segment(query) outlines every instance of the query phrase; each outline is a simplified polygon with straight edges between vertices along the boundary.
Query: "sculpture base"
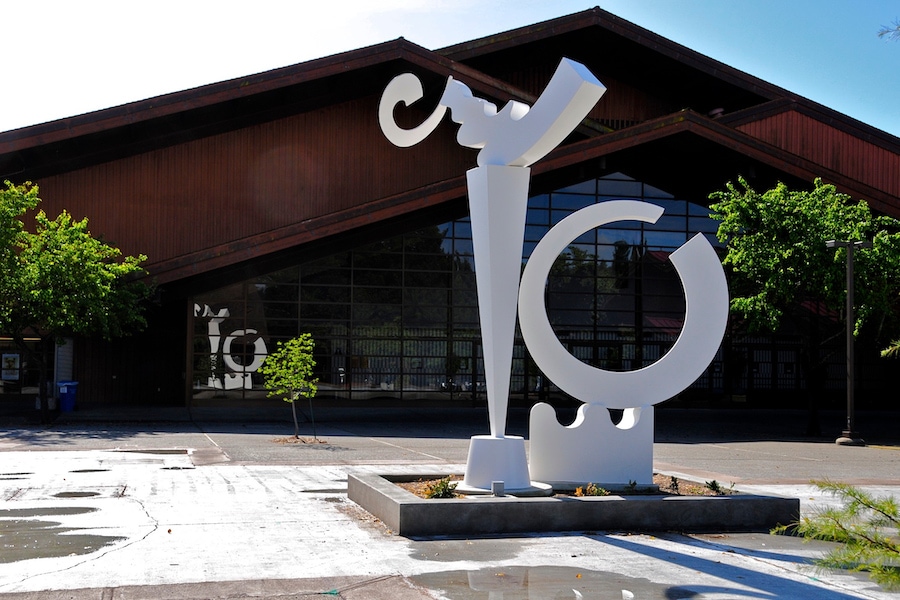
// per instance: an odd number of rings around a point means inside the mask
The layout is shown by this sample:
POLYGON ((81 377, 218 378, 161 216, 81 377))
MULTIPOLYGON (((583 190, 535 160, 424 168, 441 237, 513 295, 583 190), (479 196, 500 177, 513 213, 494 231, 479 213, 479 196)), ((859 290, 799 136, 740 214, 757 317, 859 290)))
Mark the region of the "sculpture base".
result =
POLYGON ((542 485, 531 482, 527 464, 524 440, 521 436, 496 437, 484 435, 471 437, 464 481, 456 487, 458 491, 468 494, 491 494, 496 482, 503 482, 504 493, 511 495, 540 495, 549 494, 551 490, 550 486, 542 485))
POLYGON ((723 496, 615 496, 552 498, 532 498, 480 496, 476 498, 430 499, 420 498, 399 486, 395 482, 428 479, 444 476, 434 472, 396 474, 352 473, 348 474, 348 498, 385 523, 391 531, 406 537, 431 536, 459 536, 518 535, 528 532, 607 531, 666 531, 697 532, 751 531, 768 532, 777 525, 797 521, 800 513, 800 499, 735 494, 723 496))
POLYGON ((572 488, 589 483, 605 483, 622 487, 632 482, 643 487, 653 484, 654 410, 653 406, 625 409, 621 422, 614 424, 611 420, 609 411, 604 406, 584 404, 579 408, 574 422, 566 427, 558 422, 555 409, 547 403, 539 403, 532 408, 530 419, 531 458, 530 471, 534 478, 558 488, 572 488))

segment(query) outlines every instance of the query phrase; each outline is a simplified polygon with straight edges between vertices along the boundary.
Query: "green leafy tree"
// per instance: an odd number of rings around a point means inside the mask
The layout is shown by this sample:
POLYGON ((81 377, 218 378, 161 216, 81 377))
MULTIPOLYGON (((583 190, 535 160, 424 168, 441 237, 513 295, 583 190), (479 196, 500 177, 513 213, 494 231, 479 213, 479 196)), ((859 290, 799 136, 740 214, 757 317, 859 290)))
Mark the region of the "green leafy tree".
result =
POLYGON ((17 186, 7 181, 0 194, 0 331, 10 336, 29 362, 38 366, 42 419, 48 420, 49 377, 53 347, 65 337, 75 335, 100 336, 107 340, 144 328, 143 303, 151 293, 151 288, 136 278, 145 272, 141 266, 146 256, 123 256, 120 250, 91 235, 86 218, 77 222, 66 210, 52 220, 41 210, 35 216, 33 233, 24 227, 23 217, 40 203, 37 186, 27 183, 17 186), (38 349, 26 344, 26 337, 40 337, 38 349))
POLYGON ((864 201, 852 202, 849 196, 839 193, 834 186, 816 178, 812 190, 791 190, 782 183, 763 193, 753 190, 742 177, 737 184, 728 183, 725 189, 711 194, 711 217, 720 221, 717 235, 719 240, 727 243, 727 253, 722 263, 731 269, 731 309, 749 331, 775 331, 780 327, 795 331, 802 341, 800 363, 806 377, 810 411, 809 433, 819 433, 814 403, 825 379, 823 344, 842 334, 844 329, 837 317, 844 308, 846 296, 846 249, 825 247, 828 240, 872 241, 873 246, 855 252, 856 330, 858 335, 865 327, 875 340, 891 335, 900 286, 900 221, 886 216, 875 216, 864 201), (823 313, 831 313, 832 319, 820 318, 823 313))
MULTIPOLYGON (((309 398, 310 405, 310 414, 312 419, 312 397, 316 395, 318 379, 312 377, 316 363, 313 357, 314 341, 311 334, 305 333, 286 342, 278 342, 276 350, 268 355, 258 370, 263 377, 269 397, 280 397, 291 404, 294 423, 294 437, 299 439, 299 428, 295 401, 301 397, 309 398)), ((312 420, 315 438, 315 422, 312 420)))
POLYGON ((776 528, 773 533, 792 532, 807 538, 836 542, 840 545, 815 562, 821 568, 837 568, 868 573, 873 580, 888 589, 895 590, 900 589, 900 510, 894 497, 875 497, 850 485, 827 481, 814 482, 821 489, 839 498, 844 506, 820 510, 813 515, 801 518, 799 522, 792 525, 776 528))

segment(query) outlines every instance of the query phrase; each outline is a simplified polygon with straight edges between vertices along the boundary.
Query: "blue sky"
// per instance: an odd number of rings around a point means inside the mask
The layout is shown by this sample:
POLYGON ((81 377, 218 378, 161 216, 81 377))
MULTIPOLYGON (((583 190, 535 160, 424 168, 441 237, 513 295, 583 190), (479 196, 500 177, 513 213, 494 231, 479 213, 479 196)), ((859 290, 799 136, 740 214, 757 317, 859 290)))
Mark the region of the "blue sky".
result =
POLYGON ((433 49, 597 6, 701 53, 900 137, 900 42, 877 38, 878 29, 900 20, 900 2, 881 0, 496 0, 332 0, 328 2, 257 0, 156 0, 149 4, 116 0, 12 0, 3 2, 4 25, 0 41, 5 89, 0 94, 0 132, 280 67, 400 37, 433 49))

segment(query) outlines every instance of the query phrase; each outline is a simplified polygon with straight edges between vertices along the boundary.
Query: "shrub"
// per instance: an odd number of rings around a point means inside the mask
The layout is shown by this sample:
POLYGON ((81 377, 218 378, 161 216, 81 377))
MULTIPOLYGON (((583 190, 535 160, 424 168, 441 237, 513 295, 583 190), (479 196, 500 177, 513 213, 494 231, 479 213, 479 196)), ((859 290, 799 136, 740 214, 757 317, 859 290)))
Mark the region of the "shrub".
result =
POLYGON ((456 496, 455 490, 458 484, 454 482, 451 482, 450 476, 448 476, 428 485, 425 489, 424 493, 426 498, 430 499, 435 498, 452 498, 456 496))
POLYGON ((886 588, 893 590, 900 589, 900 512, 897 501, 892 497, 875 497, 850 485, 828 481, 816 481, 816 485, 822 490, 830 493, 842 501, 844 507, 822 509, 811 516, 802 518, 796 523, 776 528, 773 533, 792 532, 807 538, 836 542, 842 544, 815 562, 818 567, 847 569, 859 572, 868 572, 871 579, 886 588))
POLYGON ((593 483, 589 483, 585 488, 577 487, 575 491, 575 496, 579 497, 588 496, 606 496, 611 495, 609 491, 603 488, 597 486, 593 483))

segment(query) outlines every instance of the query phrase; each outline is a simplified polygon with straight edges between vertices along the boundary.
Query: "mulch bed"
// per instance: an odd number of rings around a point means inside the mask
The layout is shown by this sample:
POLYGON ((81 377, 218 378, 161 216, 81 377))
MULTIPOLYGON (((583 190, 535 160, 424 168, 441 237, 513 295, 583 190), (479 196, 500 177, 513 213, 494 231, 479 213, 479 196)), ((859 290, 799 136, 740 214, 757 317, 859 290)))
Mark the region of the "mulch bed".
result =
MULTIPOLYGON (((710 482, 706 485, 678 479, 667 475, 655 473, 653 477, 653 484, 659 487, 658 494, 665 495, 696 496, 709 496, 726 495, 733 492, 731 488, 718 485, 718 491, 715 490, 716 482, 710 482)), ((440 479, 430 479, 395 483, 400 487, 422 498, 426 498, 426 490, 435 484, 440 479)), ((462 475, 450 475, 451 481, 460 482, 464 479, 462 475)), ((568 492, 558 492, 553 495, 559 497, 566 497, 576 495, 568 492)), ((638 494, 647 495, 657 492, 638 492, 638 494)), ((622 495, 620 492, 615 495, 622 495)))

